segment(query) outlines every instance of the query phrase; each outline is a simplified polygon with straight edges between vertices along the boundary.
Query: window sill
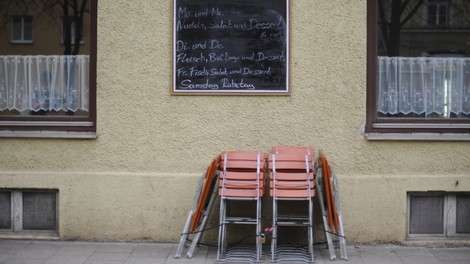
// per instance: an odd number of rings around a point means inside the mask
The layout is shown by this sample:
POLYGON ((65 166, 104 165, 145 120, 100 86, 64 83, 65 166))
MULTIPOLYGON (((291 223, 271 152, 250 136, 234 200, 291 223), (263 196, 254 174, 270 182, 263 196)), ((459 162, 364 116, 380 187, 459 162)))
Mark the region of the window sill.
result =
POLYGON ((33 41, 31 40, 13 40, 9 42, 12 44, 33 44, 33 41))
POLYGON ((15 232, 11 231, 4 231, 0 230, 0 239, 21 239, 42 240, 59 240, 60 238, 57 232, 55 231, 19 231, 15 232))
POLYGON ((71 131, 10 131, 4 130, 6 131, 0 131, 0 138, 48 138, 71 139, 96 139, 97 137, 96 132, 91 132, 85 131, 81 132, 71 131))
POLYGON ((367 140, 374 141, 470 141, 470 133, 365 133, 364 135, 367 140))

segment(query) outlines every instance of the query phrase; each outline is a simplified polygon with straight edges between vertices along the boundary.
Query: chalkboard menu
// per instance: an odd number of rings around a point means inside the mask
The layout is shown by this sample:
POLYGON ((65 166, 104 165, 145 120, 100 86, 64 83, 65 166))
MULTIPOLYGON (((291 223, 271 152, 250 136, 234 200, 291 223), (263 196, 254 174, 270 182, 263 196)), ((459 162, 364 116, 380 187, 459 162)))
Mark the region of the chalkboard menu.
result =
POLYGON ((173 83, 172 94, 289 94, 289 0, 173 0, 173 83))

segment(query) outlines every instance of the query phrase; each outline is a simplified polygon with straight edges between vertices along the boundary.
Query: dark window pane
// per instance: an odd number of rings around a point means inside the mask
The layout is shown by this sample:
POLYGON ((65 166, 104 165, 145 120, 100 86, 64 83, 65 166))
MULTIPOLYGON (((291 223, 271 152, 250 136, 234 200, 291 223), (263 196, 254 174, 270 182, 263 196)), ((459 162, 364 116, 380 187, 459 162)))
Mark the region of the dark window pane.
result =
POLYGON ((23 192, 23 230, 56 230, 57 226, 56 217, 56 192, 23 192))
POLYGON ((443 216, 444 202, 444 196, 442 195, 431 196, 429 195, 422 196, 418 195, 412 195, 410 198, 410 210, 409 233, 412 234, 444 234, 444 220, 443 216))
POLYGON ((22 21, 20 17, 15 17, 13 18, 12 33, 12 40, 18 41, 22 40, 22 21))
POLYGON ((470 234, 470 195, 457 195, 456 198, 456 233, 463 233, 470 234))
POLYGON ((32 17, 24 17, 24 40, 32 41, 32 17))
POLYGON ((11 193, 9 192, 1 191, 0 194, 0 229, 11 229, 11 193))
POLYGON ((447 7, 445 5, 441 5, 440 7, 439 5, 439 14, 438 18, 439 16, 438 24, 441 25, 446 25, 447 23, 447 7))
POLYGON ((437 9, 437 7, 433 5, 428 7, 428 24, 431 25, 436 25, 437 9))

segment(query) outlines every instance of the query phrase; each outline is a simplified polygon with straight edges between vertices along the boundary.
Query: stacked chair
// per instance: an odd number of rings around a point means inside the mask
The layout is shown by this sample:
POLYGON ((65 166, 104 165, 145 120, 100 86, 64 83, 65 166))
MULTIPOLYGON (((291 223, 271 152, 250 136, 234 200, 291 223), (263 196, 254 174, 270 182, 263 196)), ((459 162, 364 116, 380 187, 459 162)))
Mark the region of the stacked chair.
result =
POLYGON ((315 196, 315 166, 313 149, 309 147, 290 147, 280 146, 272 148, 272 152, 269 157, 270 181, 270 192, 273 202, 273 216, 272 231, 271 252, 272 262, 276 263, 293 262, 300 262, 311 263, 315 262, 315 257, 313 251, 313 199, 315 196), (279 235, 279 229, 284 226, 298 226, 307 228, 307 245, 278 245, 279 235), (279 212, 279 202, 285 201, 307 207, 303 215, 294 214, 283 214, 279 212))
POLYGON ((215 157, 199 180, 195 196, 181 235, 175 258, 180 258, 184 247, 189 240, 190 234, 194 236, 186 256, 191 257, 205 230, 208 218, 217 200, 220 200, 219 231, 217 257, 217 263, 258 263, 263 261, 263 246, 267 233, 272 232, 271 247, 271 262, 276 263, 315 263, 313 248, 314 233, 313 228, 313 199, 318 196, 330 258, 332 260, 336 259, 334 239, 339 241, 340 259, 347 260, 346 243, 340 209, 338 179, 331 169, 324 153, 320 150, 318 161, 315 157, 313 147, 274 146, 269 154, 259 151, 226 151, 215 157), (262 230, 262 201, 267 185, 266 179, 269 175, 269 194, 272 199, 272 226, 262 230), (249 246, 240 246, 233 242, 238 233, 233 230, 238 225, 254 225, 254 232, 249 228, 242 230, 248 230, 248 237, 255 239, 249 246), (294 233, 285 233, 293 228, 301 232, 296 238, 294 233), (295 239, 295 243, 285 243, 286 239, 295 239))
POLYGON ((221 160, 219 166, 219 188, 218 192, 220 199, 219 233, 218 242, 217 262, 221 263, 225 262, 256 263, 260 262, 262 258, 262 248, 261 235, 262 231, 261 200, 265 191, 266 163, 266 153, 253 151, 228 151, 221 154, 221 160), (234 224, 243 225, 248 224, 255 225, 255 230, 251 237, 255 237, 254 250, 247 248, 228 247, 229 232, 228 226, 234 224), (253 216, 238 216, 230 211, 229 203, 235 201, 254 202, 257 210, 253 216))

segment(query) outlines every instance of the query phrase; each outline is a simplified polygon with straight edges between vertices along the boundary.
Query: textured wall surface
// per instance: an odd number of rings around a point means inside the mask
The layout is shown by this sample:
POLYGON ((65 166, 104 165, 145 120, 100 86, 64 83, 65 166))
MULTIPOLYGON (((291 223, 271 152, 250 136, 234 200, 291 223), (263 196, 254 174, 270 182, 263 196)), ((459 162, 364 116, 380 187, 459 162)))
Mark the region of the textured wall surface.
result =
POLYGON ((423 190, 470 191, 470 143, 454 142, 371 142, 364 139, 366 87, 366 0, 345 1, 293 0, 291 14, 291 96, 171 96, 171 0, 98 0, 97 140, 0 139, 0 188, 59 188, 59 209, 60 237, 67 238, 110 240, 148 239, 162 241, 177 241, 191 203, 198 177, 216 154, 229 149, 256 149, 268 151, 272 145, 311 145, 316 149, 323 149, 340 178, 345 226, 349 241, 404 241, 406 233, 406 192, 423 190), (456 187, 454 183, 457 178, 461 183, 456 187))

